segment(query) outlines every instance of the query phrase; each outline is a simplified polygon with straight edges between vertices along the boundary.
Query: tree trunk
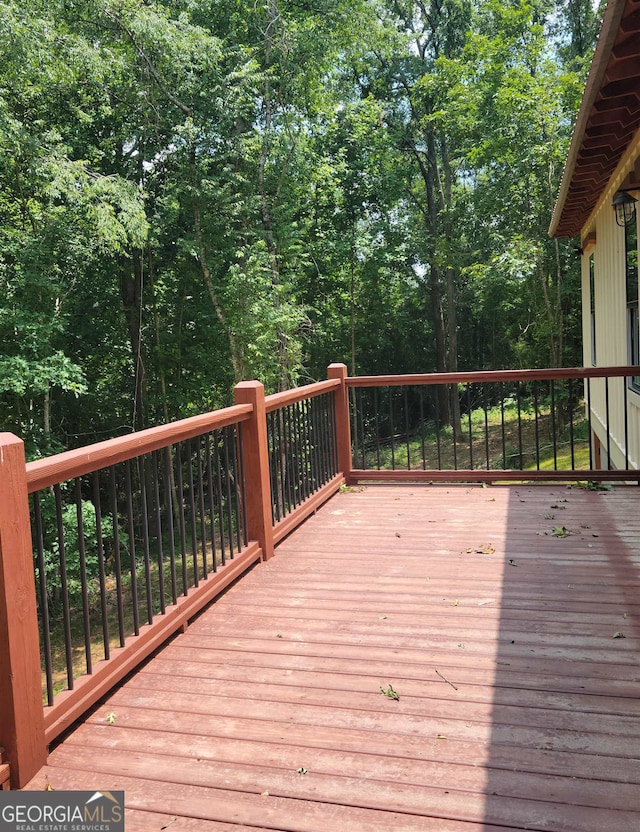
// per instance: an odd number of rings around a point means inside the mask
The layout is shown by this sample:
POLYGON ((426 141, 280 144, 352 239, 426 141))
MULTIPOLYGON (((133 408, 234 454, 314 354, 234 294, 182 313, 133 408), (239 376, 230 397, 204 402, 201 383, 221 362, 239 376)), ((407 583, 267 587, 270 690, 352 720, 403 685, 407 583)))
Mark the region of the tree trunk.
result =
POLYGON ((142 318, 143 289, 144 273, 141 252, 135 251, 131 260, 127 259, 123 264, 120 274, 120 293, 130 341, 134 371, 134 381, 132 423, 135 430, 142 430, 145 425, 145 399, 146 377, 143 353, 142 318))
POLYGON ((208 265, 207 254, 202 231, 202 221, 200 204, 196 196, 193 200, 194 228, 198 254, 198 259, 204 284, 215 311, 216 315, 226 334, 228 339, 235 383, 244 379, 244 358, 241 351, 238 347, 234 334, 228 327, 224 310, 217 295, 210 270, 208 265))
MULTIPOLYGON (((273 124, 273 102, 270 78, 271 56, 274 40, 274 31, 279 18, 276 0, 269 0, 267 8, 268 21, 264 32, 265 46, 265 75, 263 111, 264 115, 264 127, 258 167, 258 187, 261 209, 261 217, 269 259, 273 291, 272 296, 275 310, 279 310, 280 302, 279 287, 281 283, 280 267, 274 231, 274 225, 271 208, 266 190, 265 173, 269 155, 273 124)), ((278 391, 287 390, 294 382, 289 352, 289 335, 280 322, 277 326, 278 348, 278 391)))

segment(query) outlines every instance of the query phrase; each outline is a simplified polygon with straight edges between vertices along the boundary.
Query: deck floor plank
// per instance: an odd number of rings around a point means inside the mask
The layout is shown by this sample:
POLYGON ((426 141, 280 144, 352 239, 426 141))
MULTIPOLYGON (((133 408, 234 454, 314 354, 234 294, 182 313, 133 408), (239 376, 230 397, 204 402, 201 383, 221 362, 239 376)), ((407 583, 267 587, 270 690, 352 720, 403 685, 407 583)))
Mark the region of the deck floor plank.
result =
POLYGON ((640 825, 640 591, 640 522, 635 488, 598 492, 559 486, 377 486, 337 495, 278 547, 276 557, 250 572, 106 700, 50 754, 48 763, 28 787, 81 788, 125 788, 129 829, 212 830, 269 829, 296 832, 393 830, 448 832, 496 832, 509 829, 560 832, 636 832, 640 825), (397 702, 381 693, 391 685, 400 697, 397 702))

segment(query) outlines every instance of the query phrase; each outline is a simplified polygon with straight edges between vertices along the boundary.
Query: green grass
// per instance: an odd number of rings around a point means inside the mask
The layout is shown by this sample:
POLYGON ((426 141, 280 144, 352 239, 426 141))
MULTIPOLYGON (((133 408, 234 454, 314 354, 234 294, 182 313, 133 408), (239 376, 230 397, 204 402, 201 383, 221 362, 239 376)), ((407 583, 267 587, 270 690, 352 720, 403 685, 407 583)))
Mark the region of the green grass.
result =
MULTIPOLYGON (((452 470, 459 469, 490 470, 520 469, 525 470, 572 470, 569 427, 557 432, 555 461, 553 443, 553 425, 549 409, 538 408, 537 426, 533 409, 521 408, 519 424, 517 406, 508 403, 503 411, 498 407, 487 411, 486 418, 482 408, 461 419, 460 435, 454 440, 452 427, 448 425, 436 431, 434 423, 426 423, 423 435, 413 435, 409 437, 395 437, 392 444, 390 439, 376 448, 374 441, 368 441, 365 453, 365 467, 370 470, 379 468, 383 470, 398 469, 452 470)), ((574 469, 585 469, 589 467, 588 422, 581 416, 573 420, 574 469)), ((362 451, 356 455, 357 468, 362 465, 362 451)))

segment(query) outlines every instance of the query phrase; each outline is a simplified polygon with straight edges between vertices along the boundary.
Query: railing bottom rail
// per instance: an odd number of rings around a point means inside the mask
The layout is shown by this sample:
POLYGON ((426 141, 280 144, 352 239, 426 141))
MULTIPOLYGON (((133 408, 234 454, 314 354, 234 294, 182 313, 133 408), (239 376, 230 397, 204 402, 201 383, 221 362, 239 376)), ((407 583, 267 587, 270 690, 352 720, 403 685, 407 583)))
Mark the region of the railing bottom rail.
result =
POLYGON ((598 469, 568 470, 481 470, 377 470, 351 469, 347 484, 352 485, 370 482, 382 483, 414 482, 419 483, 442 482, 479 483, 549 481, 576 482, 605 481, 640 482, 640 470, 602 470, 598 469))

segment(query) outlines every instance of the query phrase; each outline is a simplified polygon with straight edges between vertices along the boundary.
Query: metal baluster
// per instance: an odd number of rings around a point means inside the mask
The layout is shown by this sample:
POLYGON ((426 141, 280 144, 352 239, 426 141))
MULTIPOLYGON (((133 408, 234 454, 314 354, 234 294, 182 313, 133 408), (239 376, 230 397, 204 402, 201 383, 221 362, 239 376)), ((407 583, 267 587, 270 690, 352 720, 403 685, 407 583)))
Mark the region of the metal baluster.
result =
MULTIPOLYGON (((232 501, 230 471, 229 447, 224 431, 221 433, 222 439, 224 455, 224 468, 225 474, 224 483, 226 491, 226 503, 228 530, 227 538, 230 554, 233 555, 233 529, 234 523, 232 509, 232 501)), ((222 544, 222 564, 226 562, 226 547, 222 544)), ((222 495, 222 482, 219 481, 220 492, 222 495)), ((222 466, 218 464, 218 470, 222 473, 222 466)), ((220 508, 222 514, 222 505, 220 508)))
POLYGON ((177 604, 177 580, 176 563, 175 542, 174 509, 172 487, 172 459, 171 446, 166 446, 164 455, 165 459, 164 482, 164 486, 167 520, 166 518, 168 539, 171 593, 172 603, 177 604))
POLYGON ((553 379, 551 381, 551 410, 552 432, 553 445, 554 465, 554 470, 557 470, 557 438, 556 421, 555 398, 555 383, 553 379))
POLYGON ((295 452, 293 433, 291 422, 290 408, 287 406, 283 408, 284 421, 285 419, 286 452, 284 456, 284 461, 286 472, 286 483, 287 487, 286 491, 287 505, 285 514, 290 513, 295 506, 295 486, 293 480, 293 456, 295 452))
POLYGON ((437 450, 438 470, 442 470, 441 449, 440 427, 439 398, 440 400, 439 391, 439 387, 435 386, 434 388, 435 394, 435 416, 436 432, 437 450))
MULTIPOLYGON (((216 527, 216 499, 221 500, 221 488, 215 489, 212 463, 211 442, 211 434, 209 433, 204 436, 205 452, 206 478, 208 485, 208 508, 210 527, 210 536, 212 567, 213 572, 217 571, 217 553, 215 527, 216 527)), ((216 458, 215 465, 217 473, 216 476, 220 476, 219 456, 217 444, 219 439, 214 431, 214 442, 216 458)), ((220 513, 218 513, 220 527, 219 532, 222 537, 222 518, 220 513)), ((222 543, 220 547, 224 550, 222 543)))
POLYGON ((426 458, 425 435, 424 405, 424 394, 423 387, 419 385, 419 397, 420 419, 421 452, 422 460, 422 470, 426 470, 426 458))
POLYGON ((403 385, 403 400, 405 415, 405 440, 407 455, 407 470, 411 470, 411 461, 410 434, 409 411, 407 387, 403 385))
POLYGON ((392 470, 396 471, 395 460, 395 423, 393 409, 393 396, 394 390, 393 386, 388 388, 389 394, 389 414, 390 422, 391 444, 392 470))
POLYGON ((612 470, 611 455, 611 439, 610 420, 609 397, 609 378, 605 376, 605 405, 606 415, 607 437, 607 470, 612 470))
POLYGON ((106 583, 105 566, 100 499, 99 477, 98 472, 93 472, 93 494, 96 517, 96 539, 98 562, 102 625, 104 656, 105 660, 110 658, 110 645, 108 615, 106 591, 106 583))
MULTIPOLYGON (((450 397, 450 412, 455 414, 454 401, 454 396, 458 398, 458 385, 456 384, 448 385, 450 397)), ((457 449, 457 442, 455 426, 454 425, 452 430, 453 444, 454 470, 458 470, 457 449)))
POLYGON ((120 540, 118 522, 118 512, 117 497, 115 475, 115 466, 110 466, 109 473, 109 493, 112 516, 113 549, 114 563, 114 568, 116 580, 116 604, 118 624, 119 643, 120 647, 124 647, 125 637, 124 618, 123 589, 121 563, 120 540))
POLYGON ((488 406, 486 392, 486 384, 482 383, 482 393, 484 416, 485 440, 486 469, 490 470, 491 466, 490 461, 490 443, 489 434, 488 411, 488 406))
POLYGON ((594 470, 593 447, 593 438, 591 412, 591 400, 590 379, 589 376, 586 380, 586 408, 588 416, 589 446, 589 466, 590 470, 594 470))
POLYGON ((92 663, 90 621, 88 590, 84 525, 80 479, 75 478, 75 494, 78 550, 79 554, 80 582, 82 601, 82 611, 86 674, 92 674, 92 663))
POLYGON ((198 437, 195 442, 196 448, 197 470, 198 496, 199 523, 200 529, 200 546, 202 558, 202 576, 204 580, 208 577, 207 550, 206 519, 206 514, 204 488, 204 477, 201 442, 201 437, 198 437))
POLYGON ((629 449, 628 422, 628 392, 627 377, 623 377, 623 399, 624 421, 624 437, 625 459, 624 465, 626 471, 629 469, 629 449))
POLYGON ((540 470, 540 454, 539 431, 538 383, 535 379, 533 388, 534 394, 534 416, 535 436, 536 464, 537 470, 540 470))
POLYGON ((471 388, 471 384, 467 383, 466 394, 467 401, 468 423, 469 445, 469 452, 470 470, 474 469, 473 443, 472 420, 472 409, 471 388))
POLYGON ((156 560, 158 568, 158 583, 160 607, 161 614, 165 614, 166 609, 164 564, 164 559, 162 533, 161 511, 159 485, 159 474, 157 452, 153 451, 151 455, 151 460, 152 482, 154 491, 155 509, 155 520, 157 545, 156 554, 156 560))
POLYGON ((381 470, 381 459, 380 436, 380 422, 379 415, 378 392, 378 388, 374 386, 373 391, 374 428, 376 463, 376 469, 381 470))
POLYGON ((501 414, 501 432, 502 446, 503 466, 503 470, 507 470, 507 463, 506 442, 505 419, 504 396, 504 385, 500 381, 499 386, 501 414))
POLYGON ((188 592, 187 546, 186 535, 185 506, 184 508, 184 487, 182 465, 182 447, 179 441, 175 446, 175 465, 176 487, 179 505, 178 508, 178 520, 180 540, 181 563, 182 595, 186 596, 188 592))
POLYGON ((61 493, 59 484, 54 484, 54 491, 56 510, 56 515, 58 546, 58 557, 60 572, 61 591, 63 608, 63 622, 68 689, 72 690, 74 686, 73 661, 73 653, 71 631, 69 597, 63 521, 61 493))
POLYGON ((523 470, 524 466, 523 461, 523 451, 522 430, 521 407, 521 387, 519 382, 517 382, 516 391, 517 405, 518 427, 519 461, 520 459, 520 470, 523 470))
POLYGON ((199 583, 198 550, 197 541, 196 495, 195 492, 195 486, 193 474, 193 448, 191 440, 187 440, 187 468, 190 517, 191 535, 191 550, 193 569, 193 586, 198 587, 199 583))
POLYGON ((270 483, 271 505, 272 524, 277 523, 280 519, 278 471, 278 446, 275 434, 275 421, 277 413, 271 412, 266 414, 267 426, 267 441, 270 459, 269 471, 270 483))
POLYGON ((573 391, 573 379, 568 379, 569 389, 569 407, 570 429, 571 466, 571 470, 575 470, 575 458, 574 435, 574 414, 573 391))
POLYGON ((127 460, 125 466, 125 493, 127 509, 127 531, 129 539, 130 561, 131 593, 133 624, 133 631, 135 635, 139 635, 139 607, 138 598, 137 575, 136 547, 135 542, 135 528, 133 506, 132 484, 131 479, 131 461, 127 460))
POLYGON ((36 545, 37 551, 38 585, 39 590, 40 614, 42 633, 42 642, 45 664, 45 676, 47 695, 47 704, 52 706, 54 698, 50 622, 49 614, 46 569, 44 553, 44 542, 42 518, 40 502, 40 492, 34 492, 33 497, 36 545))

